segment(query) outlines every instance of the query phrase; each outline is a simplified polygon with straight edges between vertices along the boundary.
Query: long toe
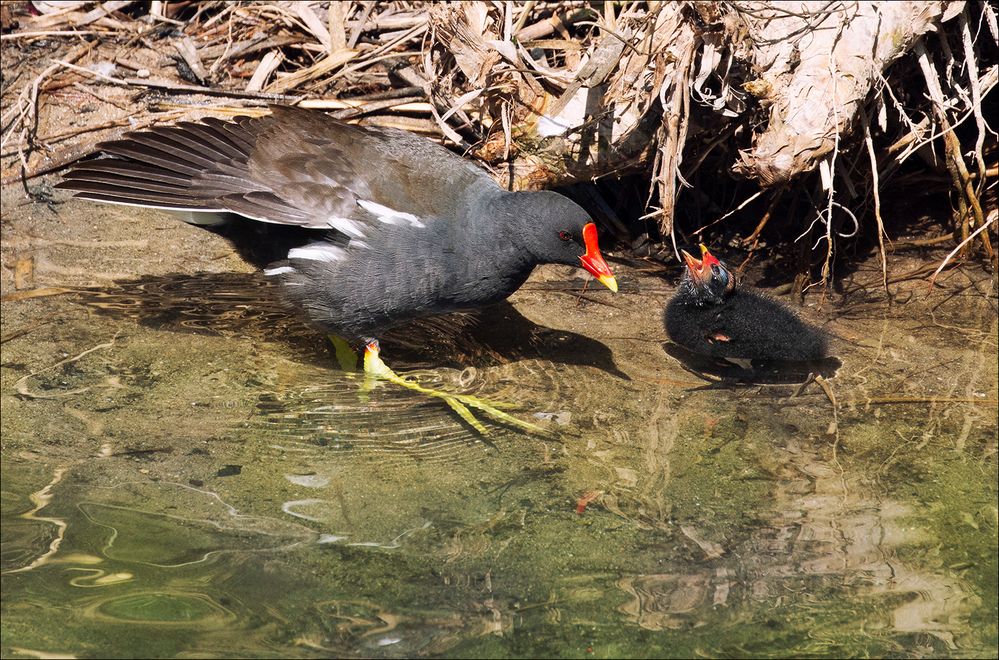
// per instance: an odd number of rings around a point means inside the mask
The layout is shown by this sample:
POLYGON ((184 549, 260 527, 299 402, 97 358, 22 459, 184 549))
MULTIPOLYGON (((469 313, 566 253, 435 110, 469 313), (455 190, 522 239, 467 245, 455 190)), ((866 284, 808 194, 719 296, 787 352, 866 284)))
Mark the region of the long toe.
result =
POLYGON ((489 435, 489 430, 469 409, 475 409, 497 421, 528 432, 542 434, 548 433, 545 429, 519 419, 501 410, 500 407, 510 407, 509 404, 489 401, 475 396, 448 392, 425 387, 416 382, 407 379, 397 374, 381 360, 378 341, 370 341, 365 348, 364 361, 365 374, 369 377, 366 381, 373 379, 385 380, 397 385, 422 394, 443 400, 461 419, 483 436, 489 435))

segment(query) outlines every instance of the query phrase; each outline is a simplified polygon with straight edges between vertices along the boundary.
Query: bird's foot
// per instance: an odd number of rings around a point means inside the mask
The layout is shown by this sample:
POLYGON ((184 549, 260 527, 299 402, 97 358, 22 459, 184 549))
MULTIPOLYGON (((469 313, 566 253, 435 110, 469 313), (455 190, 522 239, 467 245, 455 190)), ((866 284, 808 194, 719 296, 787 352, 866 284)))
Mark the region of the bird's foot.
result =
MULTIPOLYGON (((386 380, 395 384, 420 393, 443 400, 463 420, 483 436, 488 435, 489 431, 469 408, 474 408, 499 421, 529 432, 547 434, 545 429, 521 420, 501 410, 500 407, 510 407, 510 404, 488 401, 475 396, 451 393, 425 387, 411 380, 398 375, 382 361, 379 355, 379 346, 377 341, 371 341, 366 345, 364 355, 364 370, 370 381, 376 379, 386 380)), ((365 389, 371 389, 369 384, 365 389)))

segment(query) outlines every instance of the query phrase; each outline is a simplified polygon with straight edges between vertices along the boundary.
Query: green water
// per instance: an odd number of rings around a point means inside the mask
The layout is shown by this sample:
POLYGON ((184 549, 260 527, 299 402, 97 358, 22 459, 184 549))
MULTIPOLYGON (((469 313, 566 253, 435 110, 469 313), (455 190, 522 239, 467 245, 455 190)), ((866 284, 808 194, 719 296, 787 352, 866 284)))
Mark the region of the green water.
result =
MULTIPOLYGON (((279 310, 252 274, 133 277, 118 287, 4 302, 2 374, 2 656, 388 657, 997 656, 996 296, 994 283, 981 273, 953 274, 931 293, 921 281, 900 285, 898 303, 889 307, 877 293, 877 274, 803 313, 833 332, 842 367, 825 384, 706 388, 664 351, 658 316, 672 289, 667 280, 620 265, 621 295, 588 292, 585 299, 566 289, 576 272, 544 269, 512 301, 477 318, 403 331, 382 342, 385 361, 435 386, 514 403, 511 413, 551 428, 551 437, 527 436, 488 421, 490 436, 483 440, 440 402, 384 385, 363 396, 358 378, 338 371, 324 340, 279 310)), ((69 277, 52 270, 42 285, 69 277)))

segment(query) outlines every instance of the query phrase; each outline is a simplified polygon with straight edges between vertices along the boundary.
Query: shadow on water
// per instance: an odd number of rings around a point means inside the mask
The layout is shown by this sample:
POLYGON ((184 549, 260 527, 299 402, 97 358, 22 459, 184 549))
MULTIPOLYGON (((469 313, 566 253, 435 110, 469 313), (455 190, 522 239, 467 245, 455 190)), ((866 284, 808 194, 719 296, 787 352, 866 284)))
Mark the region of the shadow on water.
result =
MULTIPOLYGON (((258 275, 228 273, 181 274, 139 278, 131 281, 117 281, 114 288, 81 289, 74 294, 77 301, 113 318, 133 320, 147 327, 228 336, 244 333, 271 340, 276 337, 315 359, 319 357, 315 348, 322 335, 298 320, 295 311, 281 304, 274 285, 258 275)), ((421 319, 385 332, 383 352, 403 368, 428 368, 438 365, 456 368, 488 366, 541 357, 556 364, 594 367, 619 378, 629 379, 614 363, 610 350, 598 341, 575 333, 550 329, 528 320, 508 302, 504 301, 482 310, 421 319)))
MULTIPOLYGON (((382 459, 460 461, 464 450, 490 448, 522 433, 499 421, 480 416, 499 437, 485 439, 455 416, 442 402, 384 383, 368 393, 363 375, 339 371, 330 346, 322 333, 307 326, 276 297, 276 288, 261 277, 250 274, 204 274, 170 275, 115 282, 115 287, 83 289, 73 293, 72 300, 113 319, 131 321, 160 332, 178 332, 281 343, 305 372, 296 377, 273 377, 251 382, 260 393, 253 424, 260 432, 300 451, 367 452, 382 455, 382 459)), ((548 409, 547 394, 565 389, 561 381, 567 367, 589 367, 626 381, 605 344, 576 333, 548 328, 530 321, 506 301, 475 312, 427 318, 387 331, 382 340, 383 357, 397 370, 427 386, 513 404, 515 413, 556 432, 567 432, 568 412, 548 409)))
POLYGON ((843 364, 836 356, 812 361, 748 360, 737 362, 700 355, 672 342, 666 342, 661 345, 665 353, 678 361, 686 370, 714 384, 725 385, 783 384, 788 385, 797 384, 803 387, 816 376, 832 378, 843 364))

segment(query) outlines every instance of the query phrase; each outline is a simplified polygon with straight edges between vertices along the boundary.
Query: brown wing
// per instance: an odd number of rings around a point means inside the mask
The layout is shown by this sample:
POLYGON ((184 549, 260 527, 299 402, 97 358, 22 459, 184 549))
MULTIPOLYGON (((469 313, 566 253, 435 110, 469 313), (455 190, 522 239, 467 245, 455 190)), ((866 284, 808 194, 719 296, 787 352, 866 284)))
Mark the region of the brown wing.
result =
POLYGON ((99 145, 111 158, 82 162, 71 169, 58 187, 76 191, 78 197, 105 202, 170 209, 213 212, 230 211, 259 221, 315 228, 334 228, 352 237, 364 237, 366 227, 382 224, 420 223, 430 218, 449 218, 458 213, 461 191, 479 185, 495 185, 485 172, 436 144, 403 131, 352 126, 315 111, 272 105, 272 115, 260 118, 238 117, 228 122, 212 118, 128 134, 124 139, 99 145))

